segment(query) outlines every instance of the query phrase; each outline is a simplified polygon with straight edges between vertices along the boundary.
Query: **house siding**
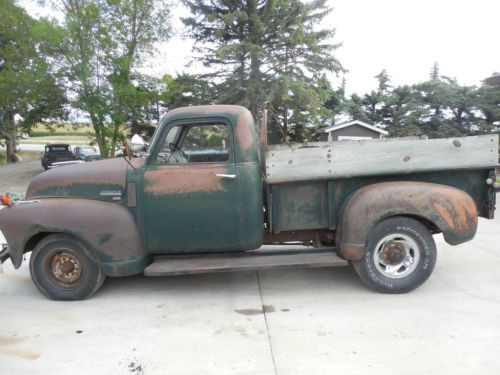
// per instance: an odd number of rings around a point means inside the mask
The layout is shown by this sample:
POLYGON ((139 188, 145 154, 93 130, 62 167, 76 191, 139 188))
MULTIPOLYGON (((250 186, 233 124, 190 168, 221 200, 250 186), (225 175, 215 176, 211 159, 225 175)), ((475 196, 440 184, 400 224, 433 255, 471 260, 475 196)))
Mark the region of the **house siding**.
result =
MULTIPOLYGON (((333 141, 337 141, 339 136, 367 137, 374 138, 380 138, 381 133, 369 129, 359 125, 355 124, 341 129, 336 130, 331 132, 333 141)), ((328 133, 323 133, 321 139, 322 140, 327 141, 328 133)), ((384 137, 384 135, 381 136, 384 137)))

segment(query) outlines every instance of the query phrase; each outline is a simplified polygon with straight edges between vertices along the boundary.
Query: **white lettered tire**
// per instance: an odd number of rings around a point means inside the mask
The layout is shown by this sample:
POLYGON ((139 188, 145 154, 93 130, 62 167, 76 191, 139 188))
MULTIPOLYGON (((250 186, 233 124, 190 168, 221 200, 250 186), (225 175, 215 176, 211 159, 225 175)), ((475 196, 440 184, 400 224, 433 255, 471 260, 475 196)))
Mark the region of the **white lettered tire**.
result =
POLYGON ((365 284, 376 291, 384 293, 405 293, 418 287, 428 279, 434 269, 437 254, 434 240, 429 230, 421 223, 413 218, 405 217, 392 217, 378 223, 371 229, 366 242, 363 260, 351 262, 353 268, 365 284))

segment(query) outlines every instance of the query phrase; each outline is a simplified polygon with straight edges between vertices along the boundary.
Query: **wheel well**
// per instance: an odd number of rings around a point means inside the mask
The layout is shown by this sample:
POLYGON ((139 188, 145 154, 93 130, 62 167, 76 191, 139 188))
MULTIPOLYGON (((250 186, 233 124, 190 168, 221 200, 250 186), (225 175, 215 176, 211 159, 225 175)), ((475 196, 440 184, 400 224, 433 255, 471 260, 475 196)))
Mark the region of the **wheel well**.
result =
POLYGON ((23 254, 33 251, 33 250, 40 241, 47 236, 52 234, 55 232, 39 232, 33 236, 26 242, 23 250, 23 254))
POLYGON ((53 234, 63 234, 74 237, 76 239, 80 241, 77 237, 69 233, 59 232, 39 232, 30 238, 26 243, 23 250, 23 254, 33 251, 37 244, 46 237, 53 234))
POLYGON ((397 215, 386 217, 385 216, 384 220, 389 218, 398 217, 404 217, 411 218, 418 221, 422 224, 433 234, 441 233, 441 231, 438 226, 431 221, 426 218, 416 215, 407 214, 403 215, 397 215))

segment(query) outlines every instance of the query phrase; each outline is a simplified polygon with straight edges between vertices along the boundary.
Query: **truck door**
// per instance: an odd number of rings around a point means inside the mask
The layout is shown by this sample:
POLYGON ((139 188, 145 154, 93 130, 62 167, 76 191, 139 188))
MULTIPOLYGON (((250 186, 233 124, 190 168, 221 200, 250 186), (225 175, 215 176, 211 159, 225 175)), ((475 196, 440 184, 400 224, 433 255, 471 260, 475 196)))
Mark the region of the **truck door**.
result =
POLYGON ((152 152, 149 158, 144 175, 143 190, 143 215, 148 246, 152 254, 229 251, 238 251, 241 247, 241 226, 239 192, 239 184, 234 153, 232 128, 230 123, 224 121, 198 122, 189 122, 168 124, 164 132, 164 138, 152 152))

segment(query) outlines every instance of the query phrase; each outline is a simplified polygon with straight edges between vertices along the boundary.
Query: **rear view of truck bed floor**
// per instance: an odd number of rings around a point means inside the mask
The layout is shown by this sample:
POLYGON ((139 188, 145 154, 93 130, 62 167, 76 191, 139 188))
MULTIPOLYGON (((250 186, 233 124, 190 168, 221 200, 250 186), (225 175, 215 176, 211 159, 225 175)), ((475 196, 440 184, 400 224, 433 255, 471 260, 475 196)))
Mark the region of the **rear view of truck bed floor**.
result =
POLYGON ((237 271, 241 271, 301 267, 320 267, 343 266, 347 265, 347 261, 340 258, 335 254, 335 248, 305 249, 296 250, 258 250, 242 253, 196 254, 172 256, 161 256, 155 257, 153 263, 145 269, 144 274, 147 276, 163 276, 202 273, 237 271))

